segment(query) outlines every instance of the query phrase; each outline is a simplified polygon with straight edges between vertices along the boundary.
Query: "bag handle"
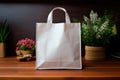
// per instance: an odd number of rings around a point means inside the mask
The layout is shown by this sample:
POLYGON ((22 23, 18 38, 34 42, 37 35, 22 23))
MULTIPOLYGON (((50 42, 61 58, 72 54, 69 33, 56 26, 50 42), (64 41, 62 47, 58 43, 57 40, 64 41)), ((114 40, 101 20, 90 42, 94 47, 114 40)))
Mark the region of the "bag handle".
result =
POLYGON ((70 21, 71 23, 70 18, 67 12, 64 8, 60 7, 55 7, 57 8, 53 8, 49 14, 47 19, 47 23, 52 23, 53 19, 53 11, 57 10, 57 9, 61 10, 65 12, 65 19, 66 23, 70 23, 70 21))

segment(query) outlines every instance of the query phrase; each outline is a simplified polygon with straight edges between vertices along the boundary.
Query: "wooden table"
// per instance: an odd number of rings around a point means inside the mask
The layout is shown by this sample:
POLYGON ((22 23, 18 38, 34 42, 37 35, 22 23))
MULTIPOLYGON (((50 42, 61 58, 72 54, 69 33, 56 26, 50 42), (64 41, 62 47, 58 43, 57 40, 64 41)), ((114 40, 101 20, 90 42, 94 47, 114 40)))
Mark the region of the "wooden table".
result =
POLYGON ((35 61, 25 62, 21 62, 17 61, 15 57, 8 57, 6 58, 0 58, 0 80, 75 80, 73 79, 78 80, 78 79, 81 80, 120 80, 120 60, 112 59, 113 60, 97 61, 87 61, 83 60, 83 70, 36 70, 35 67, 35 61))

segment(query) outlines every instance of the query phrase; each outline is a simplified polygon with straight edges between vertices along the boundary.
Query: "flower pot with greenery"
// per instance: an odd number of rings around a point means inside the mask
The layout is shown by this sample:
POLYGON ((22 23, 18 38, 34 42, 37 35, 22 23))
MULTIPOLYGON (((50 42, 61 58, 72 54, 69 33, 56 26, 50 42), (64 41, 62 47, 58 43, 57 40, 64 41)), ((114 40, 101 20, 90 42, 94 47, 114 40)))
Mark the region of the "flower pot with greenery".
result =
POLYGON ((9 31, 7 21, 5 20, 4 22, 0 23, 0 57, 3 57, 1 58, 5 57, 5 43, 7 38, 9 34, 9 31))
POLYGON ((102 17, 98 17, 98 14, 91 10, 90 14, 90 18, 86 17, 85 15, 84 17, 84 21, 82 23, 82 28, 81 26, 82 32, 82 40, 85 45, 85 59, 88 60, 101 60, 105 59, 105 46, 110 43, 110 41, 116 34, 116 26, 114 22, 113 20, 112 22, 112 16, 110 14, 106 14, 106 12, 102 17))
POLYGON ((27 38, 24 38, 26 39, 19 40, 16 45, 16 49, 17 57, 18 60, 27 60, 27 61, 31 60, 33 56, 33 52, 35 48, 35 41, 31 39, 27 38))

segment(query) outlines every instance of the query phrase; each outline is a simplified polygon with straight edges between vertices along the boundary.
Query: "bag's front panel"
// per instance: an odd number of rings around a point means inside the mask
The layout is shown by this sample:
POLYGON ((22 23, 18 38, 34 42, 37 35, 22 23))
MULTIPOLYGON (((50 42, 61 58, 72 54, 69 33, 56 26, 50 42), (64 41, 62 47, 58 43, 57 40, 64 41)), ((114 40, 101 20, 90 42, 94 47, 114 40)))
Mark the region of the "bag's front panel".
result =
POLYGON ((80 69, 82 68, 81 57, 81 45, 80 23, 71 23, 70 20, 69 16, 67 12, 64 8, 58 7, 56 7, 50 12, 48 16, 47 23, 37 23, 36 30, 36 68, 39 69, 80 69), (53 11, 55 10, 57 9, 61 10, 65 12, 65 22, 67 23, 52 23, 53 21, 53 11))
MULTIPOLYGON (((40 32, 37 33, 41 35, 36 36, 40 38, 37 38, 37 44, 40 44, 36 46, 42 46, 38 48, 37 49, 37 53, 40 55, 36 55, 38 56, 36 57, 40 59, 38 60, 37 61, 40 68, 43 68, 50 69, 48 68, 59 69, 61 68, 62 69, 75 68, 79 68, 80 66, 80 39, 79 24, 70 24, 58 23, 60 24, 56 23, 58 24, 50 24, 50 26, 49 28, 47 23, 46 27, 47 25, 47 28, 42 28, 42 34, 38 33, 40 32)), ((37 26, 39 27, 41 26, 37 26)), ((38 29, 40 28, 36 28, 38 29)))

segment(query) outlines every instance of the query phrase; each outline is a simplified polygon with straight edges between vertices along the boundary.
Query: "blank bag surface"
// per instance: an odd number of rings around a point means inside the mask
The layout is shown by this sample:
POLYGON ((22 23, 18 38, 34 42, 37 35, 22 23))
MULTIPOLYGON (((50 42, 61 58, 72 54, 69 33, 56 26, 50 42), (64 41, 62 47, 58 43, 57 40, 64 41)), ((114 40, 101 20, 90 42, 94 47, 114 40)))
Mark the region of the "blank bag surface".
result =
POLYGON ((36 69, 82 69, 81 52, 81 36, 80 23, 71 23, 70 20, 69 16, 67 12, 64 8, 60 7, 56 7, 50 12, 48 16, 47 23, 36 23, 36 69), (55 10, 57 9, 61 10, 65 12, 65 23, 52 23, 53 13, 54 9, 55 10))

